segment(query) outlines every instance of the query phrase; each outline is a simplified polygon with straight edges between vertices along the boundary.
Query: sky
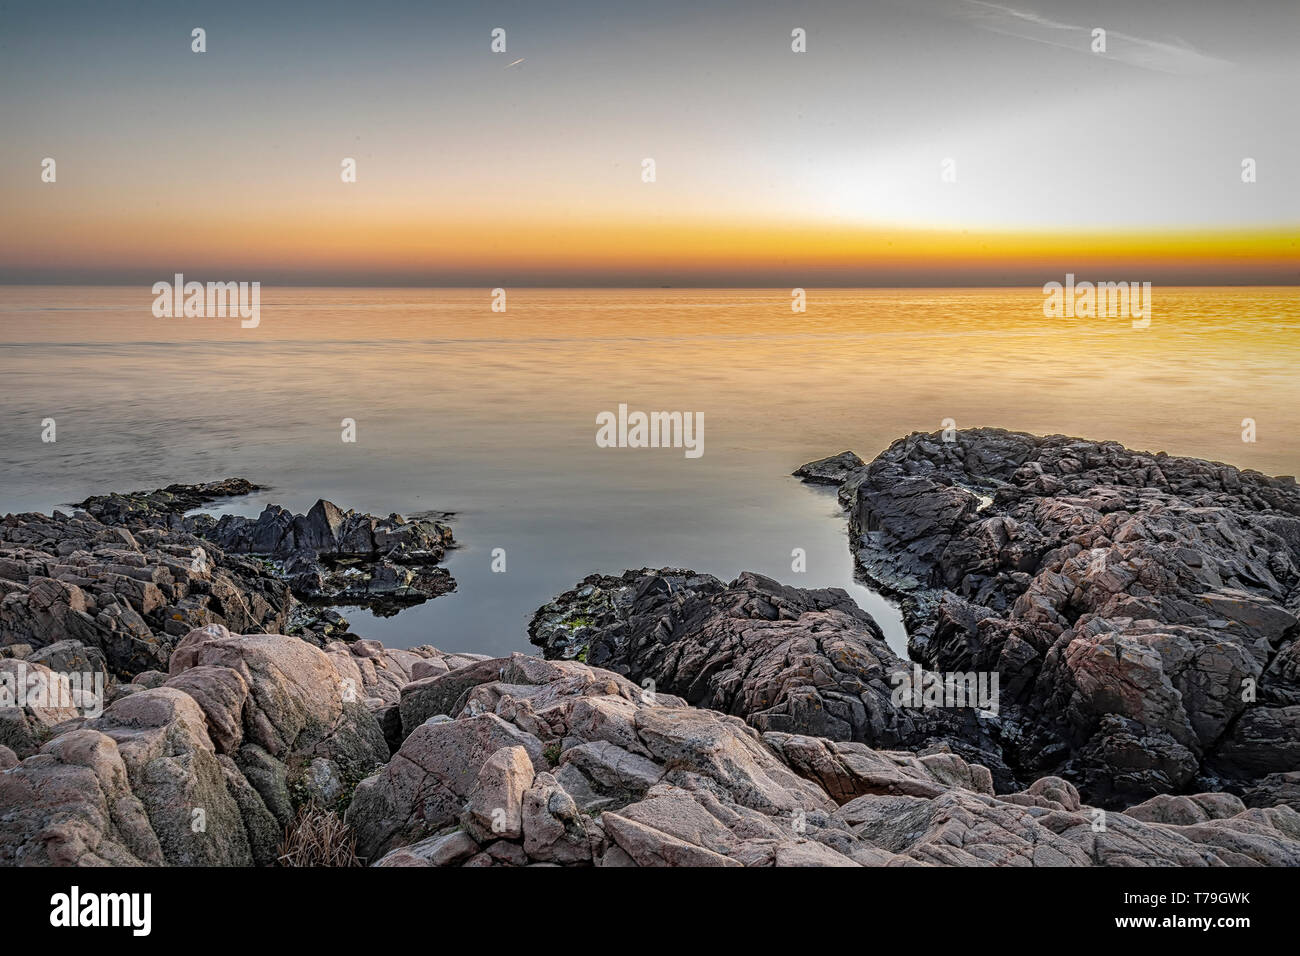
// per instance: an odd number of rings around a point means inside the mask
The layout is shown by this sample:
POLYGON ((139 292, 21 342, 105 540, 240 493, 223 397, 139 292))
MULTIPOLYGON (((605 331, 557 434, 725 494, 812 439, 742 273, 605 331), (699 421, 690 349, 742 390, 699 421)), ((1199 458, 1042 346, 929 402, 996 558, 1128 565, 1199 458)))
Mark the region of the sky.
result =
POLYGON ((181 272, 198 279, 373 285, 1036 285, 1064 275, 1174 283, 1300 283, 1300 128, 1300 3, 1187 0, 917 0, 838 2, 475 3, 409 2, 75 2, 0 2, 0 283, 151 282, 181 272), (206 30, 206 53, 191 51, 193 28, 206 30), (806 52, 791 51, 793 29, 806 30, 806 52), (356 160, 356 182, 341 181, 343 159, 356 160), (56 182, 41 181, 44 158, 56 160, 56 182), (1094 27, 1106 30, 1106 52, 1092 51, 1094 27), (1255 160, 1256 182, 1242 183, 1244 158, 1255 160), (489 46, 496 27, 506 30, 504 53, 489 46), (643 160, 654 159, 655 181, 643 182, 643 160))

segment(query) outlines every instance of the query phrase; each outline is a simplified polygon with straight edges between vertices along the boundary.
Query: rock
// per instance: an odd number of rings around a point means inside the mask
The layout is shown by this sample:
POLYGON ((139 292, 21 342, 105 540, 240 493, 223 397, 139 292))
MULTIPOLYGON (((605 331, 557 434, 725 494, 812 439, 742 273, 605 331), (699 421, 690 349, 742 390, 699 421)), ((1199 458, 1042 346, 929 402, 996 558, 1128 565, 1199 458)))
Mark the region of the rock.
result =
POLYGON ((486 841, 492 838, 511 840, 519 839, 522 834, 523 797, 533 784, 535 774, 532 762, 526 749, 517 745, 496 751, 480 768, 475 786, 470 792, 467 809, 462 819, 467 829, 486 841))
POLYGON ((851 451, 844 451, 839 454, 805 464, 796 470, 793 474, 807 482, 837 485, 841 484, 857 471, 865 466, 864 461, 851 451))
POLYGON ((574 801, 550 773, 537 774, 532 787, 524 794, 522 808, 522 826, 525 853, 534 861, 568 864, 590 861, 591 857, 591 845, 586 822, 589 817, 580 813, 574 801))
MULTIPOLYGON (((880 865, 1300 865, 1300 815, 1287 805, 1250 809, 1228 793, 1158 798, 1117 813, 1089 806, 1069 780, 1044 776, 1025 788, 995 795, 993 774, 940 744, 909 753, 773 730, 762 735, 738 718, 690 706, 670 694, 649 694, 619 675, 580 663, 512 655, 480 668, 461 686, 453 714, 433 716, 413 731, 385 767, 360 783, 345 814, 362 856, 383 865, 813 866, 880 865)), ((374 716, 358 701, 342 703, 336 724, 322 734, 294 715, 313 714, 345 679, 346 660, 293 638, 271 635, 236 636, 217 628, 183 640, 179 672, 160 688, 137 686, 94 720, 62 721, 38 752, 0 772, 0 863, 271 865, 298 792, 306 800, 346 802, 347 757, 355 760, 374 716), (240 686, 232 674, 248 687, 241 738, 235 737, 223 688, 240 686), (215 725, 227 748, 241 740, 233 754, 223 753, 208 733, 215 725), (327 692, 316 694, 302 681, 319 681, 327 692), (284 748, 279 758, 256 740, 284 748)), ((372 644, 360 656, 381 661, 388 652, 372 644)), ((15 764, 18 755, 0 749, 0 764, 15 764)))
POLYGON ((628 573, 619 578, 595 577, 545 607, 534 617, 530 635, 550 655, 558 649, 567 657, 578 638, 560 648, 553 636, 568 613, 586 614, 582 637, 587 660, 680 697, 697 706, 739 715, 761 732, 796 733, 884 746, 923 747, 941 743, 993 768, 1005 789, 1015 782, 1003 763, 1000 746, 976 708, 921 708, 896 699, 901 681, 911 681, 912 665, 899 659, 888 646, 875 622, 840 589, 809 590, 785 586, 758 574, 744 573, 728 586, 711 577, 673 571, 628 573), (600 610, 592 604, 593 595, 601 595, 600 610), (593 591, 585 600, 577 595, 589 587, 593 591))
POLYGON ((671 866, 716 867, 736 866, 740 864, 708 849, 684 841, 635 821, 614 813, 609 813, 602 816, 607 833, 637 866, 671 866))
POLYGON ((491 680, 498 676, 501 666, 500 660, 484 660, 429 677, 415 680, 401 688, 400 707, 403 736, 408 735, 432 716, 452 714, 460 709, 462 697, 473 687, 491 680))
POLYGON ((182 526, 227 552, 253 554, 277 560, 296 595, 304 600, 342 604, 363 604, 388 612, 454 590, 454 580, 439 564, 453 539, 449 527, 432 519, 410 520, 394 514, 384 518, 342 510, 332 503, 320 499, 305 515, 295 515, 278 505, 268 505, 256 519, 227 514, 216 520, 206 515, 183 519, 182 526))
POLYGON ((291 599, 287 588, 257 563, 227 555, 183 529, 160 526, 135 531, 110 526, 83 512, 76 515, 10 515, 0 518, 0 576, 7 580, 5 600, 0 605, 0 645, 29 647, 59 670, 100 670, 125 679, 148 670, 165 670, 173 643, 191 629, 209 623, 226 624, 236 629, 282 631, 291 599))
POLYGON ((225 666, 199 665, 190 668, 164 682, 163 686, 169 686, 183 691, 195 700, 204 711, 209 735, 220 753, 234 754, 243 742, 243 724, 245 705, 249 696, 249 684, 237 670, 225 666))
POLYGON ((413 665, 409 675, 411 681, 417 681, 423 678, 436 676, 447 673, 449 669, 445 663, 438 659, 416 661, 413 665))
POLYGON ((464 831, 456 831, 449 834, 431 837, 418 843, 393 850, 374 864, 379 867, 402 866, 452 866, 460 863, 479 853, 479 845, 464 831))
POLYGON ((734 718, 721 718, 704 710, 643 707, 636 712, 636 732, 654 760, 671 768, 665 778, 669 782, 684 782, 694 777, 704 776, 712 780, 715 787, 736 804, 768 813, 827 808, 833 805, 823 790, 798 776, 761 744, 756 733, 734 718))
POLYGON ((254 861, 240 809, 227 787, 225 773, 206 730, 205 714, 193 698, 173 687, 142 690, 113 703, 91 726, 116 743, 132 792, 143 806, 167 862, 176 865, 251 865, 254 861))
POLYGON ((385 613, 449 592, 456 584, 440 563, 453 538, 450 529, 438 520, 361 515, 320 500, 303 516, 270 504, 257 519, 188 513, 210 501, 259 490, 242 478, 196 485, 174 485, 156 491, 93 496, 73 516, 24 514, 0 518, 0 579, 6 580, 5 600, 0 607, 0 647, 28 647, 44 654, 55 670, 99 670, 124 679, 147 670, 165 670, 174 642, 196 628, 218 623, 236 632, 285 632, 291 624, 316 643, 347 631, 347 620, 324 608, 305 609, 295 604, 289 590, 309 602, 365 604, 385 613), (79 654, 65 664, 49 655, 79 654))
POLYGON ((282 830, 291 825, 294 817, 294 810, 288 783, 288 769, 285 764, 273 757, 256 744, 244 744, 234 756, 237 766, 246 779, 262 798, 264 804, 282 830))
POLYGON ((1212 763, 1227 774, 1253 781, 1277 773, 1289 772, 1300 766, 1300 705, 1274 707, 1260 704, 1248 709, 1221 743, 1212 763))
POLYGON ((820 843, 806 841, 792 844, 780 844, 775 847, 773 865, 780 867, 853 867, 862 865, 820 843))
POLYGON ((377 860, 395 846, 414 842, 455 822, 478 780, 479 771, 488 758, 503 748, 521 746, 534 762, 542 759, 542 743, 491 713, 459 720, 430 720, 414 730, 382 772, 360 782, 344 819, 357 833, 357 854, 365 860, 377 860))
MULTIPOLYGON (((1297 767, 1295 715, 1288 709, 1300 705, 1300 669, 1293 665, 1300 594, 1300 489, 1291 478, 1273 478, 1218 463, 1133 451, 1115 443, 983 429, 908 436, 839 481, 858 569, 880 587, 901 597, 912 655, 932 670, 999 672, 1004 699, 998 736, 1002 760, 1021 778, 1051 773, 1068 775, 1090 798, 1112 807, 1184 789, 1200 779, 1242 788, 1263 777, 1297 767)), ((838 480, 842 471, 808 468, 838 480)))
POLYGON ((409 649, 386 649, 376 641, 356 640, 349 643, 336 641, 326 644, 324 648, 354 698, 376 698, 386 705, 396 705, 400 700, 402 688, 409 683, 418 679, 421 666, 438 667, 437 673, 446 673, 467 663, 463 657, 448 655, 429 647, 409 649))
POLYGON ((1198 824, 1209 820, 1234 817, 1246 809, 1241 799, 1233 795, 1224 793, 1206 793, 1190 796, 1157 795, 1138 805, 1125 810, 1124 815, 1147 822, 1183 825, 1198 824))
POLYGON ((622 748, 606 740, 597 740, 564 750, 555 777, 573 797, 584 811, 589 813, 599 809, 617 809, 639 799, 663 777, 664 769, 651 760, 622 748))
POLYGON ((81 717, 97 715, 102 702, 91 693, 75 687, 65 675, 56 674, 43 664, 13 659, 0 659, 0 744, 11 749, 21 758, 36 753, 58 728, 81 717))
POLYGON ((848 509, 858 567, 902 597, 917 669, 893 656, 875 624, 843 591, 796 589, 748 572, 730 583, 678 568, 592 576, 535 614, 529 634, 550 659, 387 649, 317 610, 302 638, 273 633, 295 615, 286 585, 404 602, 420 595, 451 537, 434 522, 356 515, 321 501, 304 516, 271 506, 257 519, 188 515, 196 486, 88 501, 86 513, 0 518, 0 687, 11 695, 0 707, 0 864, 83 865, 274 865, 282 832, 305 802, 344 810, 362 858, 384 866, 1300 865, 1300 813, 1294 808, 1300 732, 1300 506, 1294 481, 1100 443, 982 429, 943 439, 912 435, 867 465, 848 453, 800 469, 804 479, 836 484, 848 509), (897 690, 936 671, 997 673, 1004 700, 946 707, 897 690), (88 699, 30 697, 29 684, 84 670, 108 679, 88 699))
POLYGON ((294 519, 294 539, 298 548, 318 553, 338 551, 339 536, 347 516, 333 503, 320 499, 307 513, 294 519))
MULTIPOLYGON (((953 787, 959 787, 980 794, 993 795, 993 777, 985 767, 971 764, 951 753, 938 751, 917 755, 879 752, 857 743, 837 742, 806 736, 768 733, 762 739, 796 773, 819 784, 835 802, 842 804, 865 794, 894 794, 932 798, 953 787)), ((1078 801, 1075 793, 1072 809, 1077 809, 1078 801)), ((1042 784, 1040 779, 1029 790, 1042 784)))
POLYGON ((262 797, 243 774, 234 760, 225 754, 220 754, 217 759, 222 769, 228 791, 238 807, 254 862, 260 866, 272 866, 277 862, 282 833, 282 828, 276 816, 270 811, 262 797))
POLYGON ((336 805, 344 793, 344 781, 338 765, 333 761, 322 757, 318 757, 311 760, 303 774, 300 781, 308 800, 324 807, 336 805))
POLYGON ((53 671, 67 673, 76 672, 81 674, 100 675, 106 680, 109 676, 103 652, 98 647, 88 647, 78 641, 66 640, 56 642, 29 654, 26 658, 29 664, 41 664, 53 671))
POLYGON ((133 795, 125 765, 114 740, 91 729, 78 729, 61 735, 44 746, 40 752, 0 775, 0 864, 50 866, 131 866, 164 863, 164 853, 141 801, 133 795))
MULTIPOLYGON (((224 728, 230 721, 239 686, 232 678, 215 679, 225 670, 233 671, 248 689, 242 705, 242 740, 257 745, 281 761, 291 754, 309 752, 351 765, 358 771, 367 771, 388 758, 388 747, 373 716, 359 706, 348 708, 346 686, 328 655, 306 642, 279 635, 233 635, 216 626, 190 632, 178 645, 170 663, 174 681, 188 670, 206 666, 204 689, 194 688, 201 701, 220 700, 223 708, 214 708, 214 724, 224 728)), ((226 739, 224 730, 217 737, 226 739)))
POLYGON ((520 844, 502 840, 488 845, 485 852, 497 865, 518 866, 527 866, 530 861, 520 844))
POLYGON ((1257 782, 1255 786, 1245 792, 1242 798, 1246 806, 1264 808, 1286 805, 1300 812, 1300 771, 1270 774, 1257 782))
POLYGON ((76 505, 108 524, 127 526, 134 524, 140 526, 172 516, 178 516, 219 499, 247 495, 262 488, 242 478, 229 478, 195 485, 173 484, 164 489, 126 494, 111 494, 91 497, 76 505))

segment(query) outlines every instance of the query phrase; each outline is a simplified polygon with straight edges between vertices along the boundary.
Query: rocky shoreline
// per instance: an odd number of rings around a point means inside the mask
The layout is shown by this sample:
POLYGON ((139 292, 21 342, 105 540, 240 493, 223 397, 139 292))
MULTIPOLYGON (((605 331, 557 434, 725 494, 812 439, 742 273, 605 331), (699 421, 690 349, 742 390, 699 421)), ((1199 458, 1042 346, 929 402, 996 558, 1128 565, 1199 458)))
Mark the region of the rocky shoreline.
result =
POLYGON ((23 657, 72 640, 106 677, 127 680, 148 669, 165 670, 176 642, 195 628, 217 623, 239 632, 300 634, 318 643, 348 633, 347 621, 331 608, 336 605, 363 605, 387 614, 454 590, 455 581, 440 563, 453 540, 450 528, 434 519, 408 520, 396 514, 383 518, 343 510, 321 499, 303 516, 271 504, 256 518, 187 513, 217 499, 247 494, 259 488, 244 479, 88 498, 72 513, 5 515, 0 522, 0 654, 23 657))
POLYGON ((996 714, 965 708, 898 705, 893 678, 913 668, 891 652, 874 623, 843 592, 797 589, 748 573, 730 584, 683 569, 643 570, 618 577, 594 575, 536 614, 529 635, 548 658, 579 658, 744 718, 760 730, 779 729, 881 747, 942 746, 990 769, 1001 792, 1052 774, 1068 780, 1094 805, 1118 810, 1157 795, 1226 791, 1260 807, 1285 802, 1300 808, 1300 570, 1300 491, 1292 478, 1272 478, 1216 463, 1129 451, 1120 445, 975 428, 953 434, 917 434, 896 442, 869 465, 849 451, 801 467, 794 473, 807 482, 836 485, 849 519, 850 546, 864 580, 901 601, 912 660, 928 675, 991 675, 999 678, 996 714))
POLYGON ((256 519, 190 513, 219 498, 256 490, 244 479, 87 499, 73 515, 9 515, 0 521, 0 689, 60 687, 68 672, 91 670, 104 676, 103 712, 88 712, 79 687, 63 699, 30 696, 0 705, 0 865, 268 865, 296 863, 304 819, 336 821, 345 861, 375 865, 839 865, 1300 865, 1300 493, 1293 480, 1076 439, 976 430, 902 438, 869 464, 848 452, 800 468, 800 478, 839 486, 858 568, 902 603, 913 662, 898 659, 871 618, 840 589, 800 589, 748 572, 729 582, 680 568, 593 575, 537 611, 527 631, 543 656, 452 654, 427 646, 398 651, 355 636, 320 604, 428 600, 455 585, 440 564, 453 536, 439 520, 357 515, 322 501, 301 516, 271 505, 256 519), (996 673, 994 706, 934 706, 899 692, 899 673, 996 673))
POLYGON ((1300 773, 1300 488, 1293 477, 1274 478, 1215 462, 1133 451, 1114 443, 974 428, 949 434, 917 434, 895 442, 871 463, 846 468, 836 484, 849 516, 851 547, 862 574, 901 599, 913 658, 936 671, 996 670, 1003 678, 1003 757, 1026 774, 1062 773, 1093 799, 1112 807, 1160 793, 1227 789, 1259 807, 1296 798, 1300 773))

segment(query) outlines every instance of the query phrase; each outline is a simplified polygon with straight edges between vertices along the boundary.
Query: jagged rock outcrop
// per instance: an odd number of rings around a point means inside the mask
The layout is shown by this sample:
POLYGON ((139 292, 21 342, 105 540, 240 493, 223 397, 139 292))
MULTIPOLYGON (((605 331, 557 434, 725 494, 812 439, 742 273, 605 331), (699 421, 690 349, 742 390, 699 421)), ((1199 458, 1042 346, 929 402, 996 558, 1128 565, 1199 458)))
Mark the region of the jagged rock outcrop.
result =
POLYGON ((214 622, 243 631, 284 631, 292 601, 287 586, 257 561, 227 555, 190 533, 145 528, 136 531, 105 525, 87 514, 69 516, 56 512, 51 516, 36 514, 10 515, 0 518, 0 645, 26 648, 25 654, 72 640, 92 650, 113 674, 126 678, 147 670, 166 670, 172 644, 195 627, 214 622))
POLYGON ((1003 790, 1015 785, 996 740, 1000 727, 996 714, 980 712, 977 698, 966 708, 924 708, 900 701, 899 687, 912 685, 913 666, 894 655, 875 622, 842 589, 800 589, 746 571, 728 585, 713 577, 679 569, 640 570, 617 577, 594 575, 539 610, 530 624, 530 638, 550 658, 576 657, 679 696, 694 705, 740 716, 758 730, 797 733, 886 747, 922 748, 943 745, 993 768, 1003 790))
POLYGON ((737 718, 690 706, 677 697, 650 693, 618 675, 574 661, 544 661, 517 655, 465 670, 475 678, 444 714, 431 716, 410 735, 384 772, 363 782, 347 814, 365 850, 382 866, 559 864, 608 866, 1096 865, 1240 865, 1300 862, 1300 815, 1287 806, 1257 811, 1206 794, 1195 818, 1156 819, 1144 812, 1132 817, 1084 806, 1072 784, 1046 777, 1025 790, 997 797, 989 771, 942 749, 920 756, 801 735, 757 732, 737 718))
POLYGON ((48 663, 60 670, 99 670, 126 680, 149 670, 166 671, 174 643, 192 630, 213 623, 241 632, 304 631, 319 645, 349 633, 346 620, 323 606, 330 603, 365 604, 384 614, 454 589, 454 581, 440 563, 453 538, 442 522, 356 514, 321 500, 303 516, 270 505, 258 519, 185 513, 218 497, 245 494, 257 487, 241 478, 200 485, 173 485, 158 491, 90 498, 78 514, 12 514, 0 519, 0 653, 48 663))
POLYGON ((849 470, 842 455, 800 470, 835 479, 850 517, 851 548, 866 578, 902 599, 912 656, 934 670, 998 672, 1005 710, 1019 731, 1002 739, 1006 760, 1023 775, 1065 774, 1093 799, 1113 806, 1154 794, 1225 788, 1244 790, 1272 774, 1300 771, 1300 683, 1297 679, 1297 616, 1300 611, 1300 490, 1293 478, 1273 478, 1214 462, 1132 451, 1116 443, 975 428, 951 433, 915 434, 895 442, 871 463, 849 470))
POLYGON ((345 514, 322 501, 303 517, 272 508, 255 520, 185 516, 206 495, 244 492, 230 482, 90 500, 79 515, 7 516, 0 525, 0 695, 24 688, 22 699, 0 699, 0 865, 273 865, 301 808, 342 812, 364 863, 383 866, 499 866, 1300 865, 1300 647, 1300 498, 1294 483, 1210 463, 1131 452, 1117 445, 986 430, 904 439, 869 465, 847 452, 800 470, 806 479, 839 485, 861 569, 901 598, 920 672, 891 653, 874 622, 841 591, 797 589, 751 573, 730 582, 674 568, 592 577, 538 611, 529 632, 548 657, 453 654, 328 637, 337 622, 303 637, 280 635, 295 612, 285 570, 296 554, 418 566, 450 541, 420 523, 345 514), (997 674, 994 700, 931 701, 905 681, 941 671, 997 674), (106 679, 103 694, 32 697, 32 686, 57 686, 65 670, 106 679))
POLYGON ((740 720, 634 684, 619 675, 574 661, 548 661, 526 656, 477 660, 425 648, 404 652, 337 644, 324 651, 293 636, 233 634, 216 626, 191 632, 181 643, 164 684, 131 685, 96 719, 72 718, 25 760, 0 747, 0 865, 269 865, 296 805, 322 799, 312 788, 327 778, 348 782, 350 768, 374 759, 374 770, 356 784, 345 815, 368 862, 383 866, 467 865, 727 866, 986 865, 1300 865, 1300 814, 1288 806, 1248 809, 1236 798, 1214 793, 1145 803, 1123 814, 1086 807, 1071 783, 1049 776, 1022 790, 997 796, 990 771, 941 748, 915 755, 777 731, 762 734, 740 720), (376 730, 375 709, 395 705, 418 660, 470 673, 454 702, 413 729, 390 759, 376 730), (358 673, 373 699, 355 707, 348 688, 358 673))
POLYGON ((173 485, 161 490, 90 497, 78 506, 103 523, 132 530, 160 529, 196 535, 227 553, 255 555, 270 561, 300 599, 324 603, 368 604, 387 612, 454 590, 454 581, 440 564, 453 540, 450 527, 433 518, 408 519, 395 513, 385 518, 343 510, 331 502, 319 500, 305 514, 297 515, 278 505, 268 505, 257 518, 229 514, 218 517, 187 512, 219 498, 247 494, 260 488, 239 477, 198 485, 173 485))
POLYGON ((238 636, 215 624, 185 635, 170 662, 170 677, 159 674, 123 687, 101 715, 90 718, 74 708, 42 714, 43 732, 28 753, 4 749, 13 759, 0 773, 0 864, 99 864, 246 865, 271 863, 295 805, 317 797, 316 782, 322 775, 338 782, 331 804, 345 805, 356 783, 389 761, 392 751, 381 727, 383 713, 393 708, 416 660, 451 666, 472 660, 426 648, 388 652, 374 642, 336 643, 323 650, 295 637, 261 634, 238 636))

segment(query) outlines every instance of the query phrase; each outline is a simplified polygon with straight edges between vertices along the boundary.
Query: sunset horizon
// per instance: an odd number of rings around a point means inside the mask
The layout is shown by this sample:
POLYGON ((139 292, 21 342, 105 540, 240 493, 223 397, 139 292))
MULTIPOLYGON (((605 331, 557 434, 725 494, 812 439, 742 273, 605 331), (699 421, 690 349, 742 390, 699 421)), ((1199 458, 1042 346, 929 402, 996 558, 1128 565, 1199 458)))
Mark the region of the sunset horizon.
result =
MULTIPOLYGON (((460 228, 456 248, 434 255, 419 251, 419 240, 398 239, 396 247, 385 247, 383 232, 358 241, 355 249, 322 256, 330 261, 291 264, 269 252, 264 258, 228 251, 206 254, 131 252, 134 264, 89 264, 85 258, 59 265, 77 252, 32 249, 30 266, 11 261, 0 267, 0 284, 145 285, 179 270, 201 280, 246 276, 267 284, 378 287, 424 287, 519 286, 591 288, 671 286, 773 288, 796 286, 914 288, 1039 286, 1070 272, 1102 281, 1149 281, 1163 285, 1300 285, 1300 232, 1281 230, 1119 234, 1099 231, 1088 235, 1028 232, 975 234, 934 230, 878 231, 806 227, 775 228, 765 231, 731 226, 715 227, 649 228, 629 234, 617 229, 575 229, 560 236, 516 225, 510 232, 529 234, 543 251, 472 256, 472 246, 496 250, 504 240, 460 228)), ((300 248, 293 240, 276 239, 275 248, 300 248)))
POLYGON ((294 18, 286 7, 240 2, 209 10, 201 28, 184 12, 151 0, 132 31, 117 30, 103 5, 71 3, 37 16, 18 4, 1 13, 7 138, 0 146, 0 203, 10 227, 0 238, 0 284, 145 283, 175 271, 285 284, 640 286, 872 286, 1039 285, 1067 271, 1166 284, 1300 284, 1300 201, 1288 182, 1300 145, 1296 125, 1275 122, 1300 74, 1285 45, 1286 8, 1259 7, 1249 28, 1231 25, 1213 8, 1186 11, 1175 31, 1148 11, 1104 3, 1088 15, 1112 25, 1101 43, 1067 5, 1050 14, 976 0, 885 1, 859 11, 834 2, 803 19, 761 3, 741 22, 720 6, 670 5, 654 14, 633 9, 552 22, 523 3, 444 11, 391 0, 370 4, 371 27, 352 30, 348 4, 315 4, 316 17, 294 18), (382 47, 380 66, 360 74, 346 64, 382 47))

